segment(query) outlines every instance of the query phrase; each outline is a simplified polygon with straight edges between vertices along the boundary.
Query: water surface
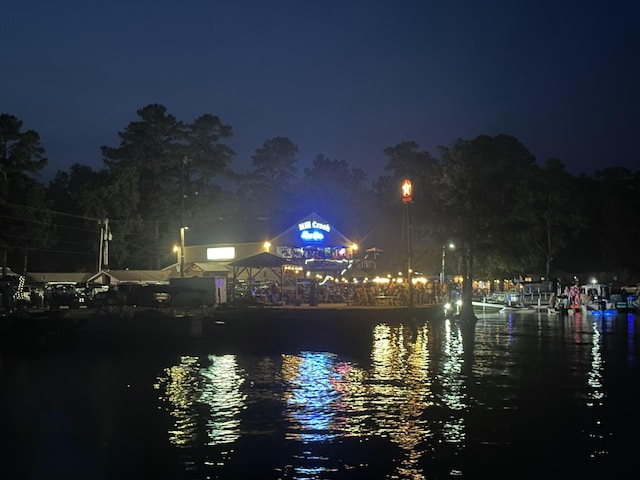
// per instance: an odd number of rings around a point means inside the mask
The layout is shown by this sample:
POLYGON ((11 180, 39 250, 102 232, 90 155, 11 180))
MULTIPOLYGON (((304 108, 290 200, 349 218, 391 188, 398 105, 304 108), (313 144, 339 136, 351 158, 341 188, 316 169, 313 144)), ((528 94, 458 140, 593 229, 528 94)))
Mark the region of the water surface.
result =
POLYGON ((473 337, 462 331, 456 320, 444 319, 422 323, 379 322, 362 332, 346 329, 338 350, 290 350, 273 345, 256 353, 242 349, 216 352, 204 342, 161 346, 150 343, 118 345, 82 343, 72 348, 0 355, 0 408, 2 423, 0 478, 64 479, 350 479, 537 478, 542 476, 588 478, 616 477, 633 465, 637 451, 639 384, 637 320, 633 314, 602 318, 576 315, 562 319, 545 313, 480 314, 473 337), (353 342, 353 352, 343 346, 353 342))

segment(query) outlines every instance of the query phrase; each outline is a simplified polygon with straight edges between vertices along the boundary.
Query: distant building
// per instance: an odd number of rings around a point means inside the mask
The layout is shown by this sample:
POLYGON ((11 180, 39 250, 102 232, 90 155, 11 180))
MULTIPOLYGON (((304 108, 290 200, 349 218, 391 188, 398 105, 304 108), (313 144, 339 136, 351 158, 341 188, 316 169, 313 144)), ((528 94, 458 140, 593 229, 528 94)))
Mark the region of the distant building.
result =
MULTIPOLYGON (((235 261, 256 255, 262 252, 268 252, 279 256, 302 268, 307 275, 330 275, 338 277, 346 271, 355 267, 355 256, 358 246, 327 221, 314 212, 306 216, 284 231, 271 238, 256 239, 248 242, 238 242, 210 243, 198 245, 185 245, 185 275, 208 275, 222 273, 225 266, 231 274, 234 270, 229 266, 235 261)), ((175 271, 172 275, 179 274, 180 263, 178 258, 176 263, 168 268, 175 271)), ((270 277, 265 270, 265 279, 270 277)))

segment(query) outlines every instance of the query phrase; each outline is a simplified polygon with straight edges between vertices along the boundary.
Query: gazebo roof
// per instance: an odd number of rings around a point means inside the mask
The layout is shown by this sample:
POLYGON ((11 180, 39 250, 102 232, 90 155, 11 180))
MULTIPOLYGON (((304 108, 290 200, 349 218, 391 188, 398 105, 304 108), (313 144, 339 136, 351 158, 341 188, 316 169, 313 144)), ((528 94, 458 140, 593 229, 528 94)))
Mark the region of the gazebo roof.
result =
POLYGON ((293 265, 293 263, 285 258, 268 252, 263 252, 258 254, 231 262, 229 265, 233 267, 254 268, 278 268, 284 265, 293 265))

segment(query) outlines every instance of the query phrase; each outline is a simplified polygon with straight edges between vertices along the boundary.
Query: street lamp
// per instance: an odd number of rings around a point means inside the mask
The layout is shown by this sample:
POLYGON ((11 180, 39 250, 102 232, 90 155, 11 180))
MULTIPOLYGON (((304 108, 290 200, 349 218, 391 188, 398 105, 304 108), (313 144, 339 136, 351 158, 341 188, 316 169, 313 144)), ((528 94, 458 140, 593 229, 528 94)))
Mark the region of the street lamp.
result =
POLYGON ((445 279, 445 264, 446 250, 448 247, 451 251, 452 250, 456 247, 453 243, 449 243, 447 246, 446 244, 442 246, 442 257, 440 278, 441 286, 444 285, 445 279))
POLYGON ((412 273, 412 255, 411 232, 410 204, 413 202, 412 195, 412 185, 409 179, 404 179, 401 186, 402 196, 402 200, 406 207, 407 235, 407 271, 408 293, 408 306, 413 307, 413 296, 412 273))

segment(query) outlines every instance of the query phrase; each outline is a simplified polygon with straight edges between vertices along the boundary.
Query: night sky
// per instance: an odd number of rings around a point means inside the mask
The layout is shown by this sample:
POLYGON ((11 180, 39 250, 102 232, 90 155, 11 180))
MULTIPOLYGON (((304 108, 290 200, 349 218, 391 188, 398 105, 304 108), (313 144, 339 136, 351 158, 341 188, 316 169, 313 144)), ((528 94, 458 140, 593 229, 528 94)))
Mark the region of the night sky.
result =
POLYGON ((576 175, 618 165, 637 171, 640 164, 637 141, 640 130, 640 1, 495 0, 478 1, 328 0, 320 1, 197 0, 167 1, 22 0, 3 6, 0 33, 0 112, 14 115, 40 134, 49 162, 44 180, 76 163, 102 168, 101 145, 119 146, 118 132, 137 119, 136 110, 156 102, 167 107, 169 113, 188 123, 208 112, 233 127, 235 137, 227 143, 238 153, 231 167, 238 172, 250 170, 250 157, 269 137, 286 136, 299 146, 300 171, 319 154, 366 169, 370 181, 382 174, 387 160, 382 149, 411 139, 422 148, 437 156, 439 146, 485 134, 509 134, 519 138, 541 164, 550 157, 558 158, 576 175))

